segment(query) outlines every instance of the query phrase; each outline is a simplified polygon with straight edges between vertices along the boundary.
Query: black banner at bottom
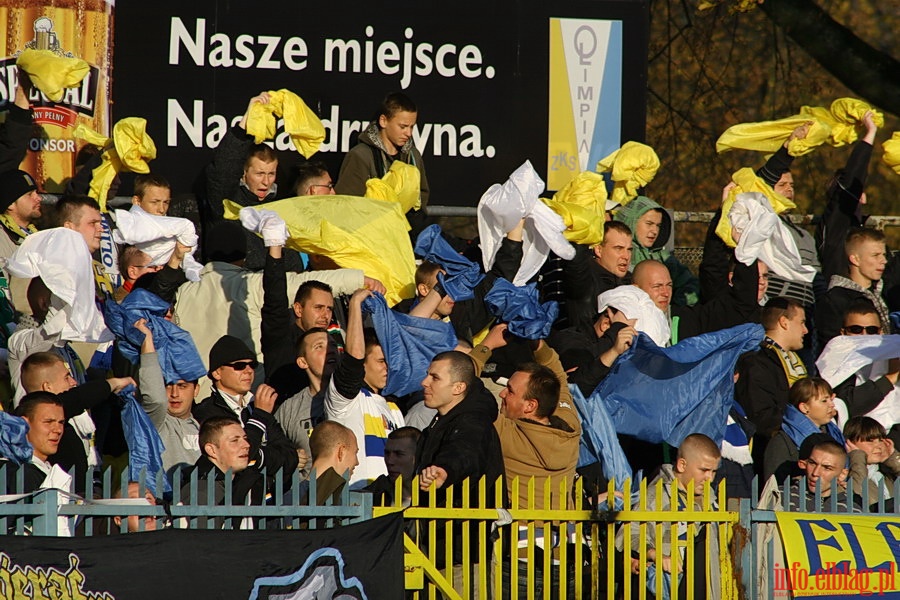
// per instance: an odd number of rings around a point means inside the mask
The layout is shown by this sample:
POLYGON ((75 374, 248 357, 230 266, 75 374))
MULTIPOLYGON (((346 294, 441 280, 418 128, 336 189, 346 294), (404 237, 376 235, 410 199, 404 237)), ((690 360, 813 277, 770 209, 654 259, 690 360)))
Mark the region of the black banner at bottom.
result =
POLYGON ((353 525, 321 530, 275 531, 230 531, 174 530, 85 538, 26 537, 0 536, 0 598, 36 598, 118 600, 173 598, 222 599, 400 599, 404 594, 402 515, 396 514, 353 525))

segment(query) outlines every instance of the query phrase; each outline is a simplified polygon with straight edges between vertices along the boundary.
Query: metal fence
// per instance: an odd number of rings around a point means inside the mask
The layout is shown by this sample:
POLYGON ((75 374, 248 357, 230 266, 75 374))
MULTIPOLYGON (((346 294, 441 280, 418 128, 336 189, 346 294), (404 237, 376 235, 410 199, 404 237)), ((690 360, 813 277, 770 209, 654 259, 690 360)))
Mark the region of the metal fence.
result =
MULTIPOLYGON (((199 503, 203 486, 212 499, 214 479, 199 478, 197 472, 175 473, 172 497, 154 504, 144 500, 146 482, 133 484, 106 471, 100 482, 86 481, 88 493, 80 497, 53 488, 20 495, 22 476, 7 477, 8 464, 0 467, 0 530, 8 535, 57 535, 67 527, 74 535, 95 536, 163 528, 192 529, 222 528, 293 529, 336 527, 399 511, 405 516, 406 586, 413 598, 548 598, 773 598, 784 593, 785 577, 776 567, 778 548, 766 532, 775 526, 776 510, 756 509, 749 499, 728 503, 723 482, 715 489, 706 484, 698 502, 678 500, 684 496, 674 485, 625 482, 618 495, 612 482, 605 496, 586 498, 580 478, 572 488, 564 482, 552 489, 548 480, 497 482, 492 496, 484 480, 473 491, 465 482, 457 489, 443 490, 443 501, 434 493, 420 493, 417 479, 406 486, 398 479, 391 503, 374 507, 372 494, 344 489, 317 506, 315 479, 304 485, 297 474, 286 479, 277 474, 266 490, 268 504, 254 507, 232 496, 232 475, 219 481, 225 487, 220 503, 199 503), (722 590, 712 596, 710 574, 718 574, 722 590), (653 553, 668 548, 667 560, 653 553), (769 572, 759 573, 761 563, 769 572)), ((863 513, 881 514, 894 509, 889 497, 900 497, 900 479, 891 491, 883 489, 878 498, 868 498, 867 488, 862 490, 863 513)), ((835 513, 837 492, 827 499, 819 489, 813 496, 823 512, 835 513)), ((790 498, 789 480, 781 488, 782 499, 790 498)), ((754 480, 753 497, 759 494, 754 480)))

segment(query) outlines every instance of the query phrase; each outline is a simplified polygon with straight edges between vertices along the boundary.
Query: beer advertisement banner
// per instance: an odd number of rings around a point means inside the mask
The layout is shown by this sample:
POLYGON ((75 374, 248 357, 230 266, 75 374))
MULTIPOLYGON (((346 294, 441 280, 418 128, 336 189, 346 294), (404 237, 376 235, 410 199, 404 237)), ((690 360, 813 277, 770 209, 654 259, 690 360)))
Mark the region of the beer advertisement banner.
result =
POLYGON ((0 5, 0 20, 6 34, 0 37, 0 120, 15 96, 18 79, 15 59, 25 49, 50 50, 59 57, 80 58, 89 64, 89 72, 78 87, 68 89, 60 102, 53 102, 36 89, 32 89, 28 99, 33 109, 35 128, 28 147, 28 152, 21 168, 34 176, 42 190, 48 192, 62 192, 68 179, 74 174, 76 155, 83 143, 74 139, 73 131, 80 123, 104 135, 109 129, 109 99, 113 20, 113 2, 101 0, 12 0, 0 5))
POLYGON ((786 557, 786 567, 774 569, 772 587, 776 590, 791 590, 795 598, 834 598, 864 596, 875 596, 881 598, 900 598, 900 578, 897 573, 897 566, 900 559, 900 519, 891 519, 887 516, 863 516, 832 514, 809 514, 776 512, 779 530, 786 557))
POLYGON ((162 598, 244 599, 253 600, 303 598, 398 599, 404 596, 402 516, 395 514, 359 524, 313 531, 240 531, 171 530, 84 538, 4 537, 0 550, 0 598, 41 598, 109 600, 154 600, 162 598))
MULTIPOLYGON (((275 0, 264 5, 223 0, 189 1, 121 2, 116 8, 113 98, 113 117, 144 116, 159 153, 151 168, 172 181, 174 194, 202 190, 202 174, 225 130, 242 116, 250 98, 264 90, 288 89, 299 95, 323 121, 327 139, 313 158, 325 162, 334 177, 361 129, 376 116, 382 99, 389 92, 403 92, 417 104, 418 118, 413 138, 424 159, 433 205, 474 206, 489 186, 503 181, 527 158, 542 171, 549 164, 553 189, 625 140, 644 140, 648 3, 643 1, 543 3, 537 0, 477 2, 466 0, 443 9, 433 4, 396 4, 302 3, 275 0), (555 123, 569 120, 564 132, 555 123), (552 154, 561 164, 553 172, 552 154)), ((280 151, 279 184, 289 181, 290 168, 302 160, 280 123, 273 146, 280 151)), ((127 178, 123 178, 122 193, 127 193, 127 178)))

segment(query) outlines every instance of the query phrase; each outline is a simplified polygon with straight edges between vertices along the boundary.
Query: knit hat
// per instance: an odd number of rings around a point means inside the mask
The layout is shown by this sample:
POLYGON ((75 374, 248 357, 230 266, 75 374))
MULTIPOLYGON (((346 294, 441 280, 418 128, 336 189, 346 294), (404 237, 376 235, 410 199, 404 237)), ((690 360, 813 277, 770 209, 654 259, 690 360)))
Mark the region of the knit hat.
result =
POLYGON ((208 376, 211 376, 212 372, 224 365, 237 361, 248 360, 253 362, 254 369, 257 363, 256 356, 250 348, 239 338, 229 335, 224 335, 215 342, 210 351, 209 356, 209 367, 208 376))
POLYGON ((24 171, 18 170, 3 172, 0 176, 0 212, 5 212, 7 208, 22 196, 38 188, 35 181, 31 175, 24 171))

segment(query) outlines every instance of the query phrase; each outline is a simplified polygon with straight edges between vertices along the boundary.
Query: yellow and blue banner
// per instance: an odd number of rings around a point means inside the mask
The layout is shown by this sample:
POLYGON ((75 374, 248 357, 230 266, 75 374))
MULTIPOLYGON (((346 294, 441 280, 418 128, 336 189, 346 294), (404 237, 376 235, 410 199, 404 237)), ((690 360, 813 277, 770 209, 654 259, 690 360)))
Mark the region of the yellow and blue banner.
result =
POLYGON ((860 596, 876 596, 880 598, 900 598, 900 579, 897 575, 897 565, 900 558, 900 515, 893 519, 890 515, 871 516, 777 512, 776 516, 787 563, 784 568, 776 568, 773 574, 773 589, 778 590, 790 590, 795 598, 834 598, 860 596))
POLYGON ((581 171, 589 170, 601 159, 621 146, 622 99, 623 25, 621 20, 562 18, 550 18, 548 170, 548 189, 559 190, 581 171))

